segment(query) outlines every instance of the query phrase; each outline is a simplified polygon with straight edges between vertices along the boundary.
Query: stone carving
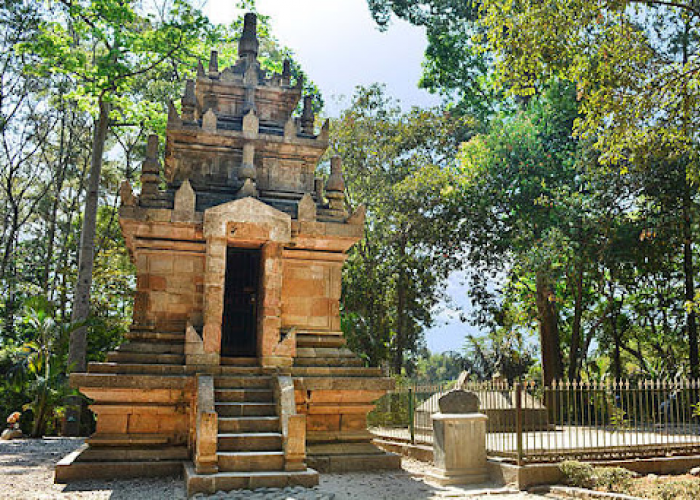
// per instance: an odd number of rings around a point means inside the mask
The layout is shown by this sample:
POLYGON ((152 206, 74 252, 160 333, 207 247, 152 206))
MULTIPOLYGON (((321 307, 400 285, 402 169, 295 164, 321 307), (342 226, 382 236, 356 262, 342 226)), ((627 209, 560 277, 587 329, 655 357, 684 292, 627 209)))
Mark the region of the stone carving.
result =
POLYGON ((329 200, 329 205, 331 209, 344 212, 345 208, 345 191, 344 180, 342 174, 342 163, 339 156, 334 156, 331 160, 331 173, 325 186, 326 196, 329 200))
POLYGON ((327 181, 325 188, 327 192, 336 192, 343 193, 345 188, 344 184, 344 180, 342 174, 342 161, 340 157, 336 155, 332 157, 331 162, 331 173, 327 181))
POLYGON ((254 197, 258 197, 258 193, 255 182, 250 179, 246 179, 243 185, 237 194, 237 198, 254 197))
POLYGON ((254 111, 252 109, 244 116, 242 125, 243 133, 246 138, 254 138, 257 136, 259 129, 259 120, 254 111))
POLYGON ((475 393, 462 390, 453 390, 442 396, 438 401, 438 405, 441 413, 446 414, 462 414, 477 413, 479 409, 479 398, 475 393))
POLYGON ((297 126, 296 122, 293 117, 290 117, 285 124, 284 129, 284 138, 285 142, 292 142, 296 138, 297 134, 297 126))
POLYGON ((255 147, 253 143, 248 142, 243 145, 243 154, 242 163, 238 173, 238 177, 243 180, 249 179, 255 181, 257 173, 254 163, 255 147))
POLYGON ((297 210, 297 218, 299 221, 312 222, 316 222, 317 213, 317 209, 316 204, 310 194, 307 193, 303 196, 298 205, 297 210))
POLYGON ((121 202, 122 206, 137 206, 137 199, 133 193, 131 185, 128 180, 124 180, 120 186, 120 192, 121 202))
POLYGON ((257 18, 255 14, 247 13, 244 17, 244 23, 243 32, 239 41, 238 53, 240 58, 246 58, 250 61, 255 59, 257 56, 259 48, 259 42, 257 38, 256 30, 257 18))
POLYGON ((283 86, 289 86, 291 77, 291 62, 289 59, 285 59, 283 63, 283 72, 282 70, 280 85, 283 86))
POLYGON ((173 102, 170 100, 168 103, 168 117, 167 121, 168 127, 178 127, 182 126, 182 120, 175 107, 173 102))
POLYGON ((364 204, 360 204, 357 208, 352 214, 346 221, 347 223, 352 225, 363 226, 365 221, 366 215, 366 208, 364 204))
POLYGON ((210 54, 209 68, 208 69, 209 78, 215 79, 219 77, 218 62, 218 52, 213 50, 212 50, 210 54))
POLYGON ((211 108, 204 114, 202 124, 202 128, 207 131, 215 131, 217 128, 217 118, 215 114, 211 108))
POLYGON ((206 76, 204 68, 202 63, 201 60, 198 60, 197 70, 196 74, 198 79, 201 78, 205 78, 206 76))
POLYGON ((185 92, 181 102, 182 106, 182 116, 183 120, 188 121, 193 121, 196 107, 195 84, 193 80, 189 79, 186 81, 185 92))
POLYGON ((303 103, 303 109, 301 119, 301 133, 309 135, 313 135, 314 131, 314 122, 315 118, 313 110, 313 96, 305 96, 303 103))
POLYGON ((141 199, 157 198, 159 192, 160 172, 160 163, 158 159, 159 140, 157 135, 151 134, 148 138, 146 158, 142 165, 141 180, 142 187, 141 192, 141 199))
POLYGON ((196 194, 187 178, 182 184, 175 194, 174 203, 174 207, 172 217, 172 222, 183 221, 189 221, 194 220, 196 203, 196 194))
POLYGON ((325 142, 329 141, 329 128, 330 126, 328 118, 324 123, 321 129, 321 131, 317 138, 317 140, 325 142))

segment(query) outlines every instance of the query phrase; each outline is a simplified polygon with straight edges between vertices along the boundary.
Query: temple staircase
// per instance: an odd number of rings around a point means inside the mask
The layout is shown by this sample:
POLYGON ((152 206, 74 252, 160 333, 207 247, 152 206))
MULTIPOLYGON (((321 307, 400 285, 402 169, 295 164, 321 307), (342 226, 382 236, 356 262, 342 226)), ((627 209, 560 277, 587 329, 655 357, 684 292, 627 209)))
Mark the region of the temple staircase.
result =
POLYGON ((188 463, 185 467, 185 475, 189 496, 198 492, 212 493, 237 489, 252 489, 264 487, 311 486, 318 484, 318 472, 303 466, 302 470, 290 470, 290 464, 285 454, 282 418, 279 414, 279 397, 275 397, 274 385, 276 377, 260 373, 260 368, 252 364, 245 365, 243 360, 230 359, 222 361, 221 374, 213 377, 214 406, 217 417, 216 438, 216 469, 197 474, 195 465, 188 463))

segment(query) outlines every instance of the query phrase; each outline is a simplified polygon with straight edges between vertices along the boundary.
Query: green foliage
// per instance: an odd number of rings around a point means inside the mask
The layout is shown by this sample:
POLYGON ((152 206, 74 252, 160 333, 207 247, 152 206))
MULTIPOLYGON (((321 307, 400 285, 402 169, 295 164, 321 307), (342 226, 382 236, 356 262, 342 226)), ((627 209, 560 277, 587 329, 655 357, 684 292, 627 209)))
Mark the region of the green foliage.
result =
POLYGON ((632 478, 636 477, 632 471, 618 467, 595 467, 590 464, 573 461, 565 461, 560 464, 559 468, 564 476, 566 483, 572 486, 590 489, 599 488, 606 491, 621 492, 626 490, 632 485, 632 478))
POLYGON ((592 488, 596 485, 594 474, 594 467, 590 464, 573 461, 564 461, 558 466, 563 475, 567 484, 577 487, 586 488, 592 488))
POLYGON ((630 494, 636 495, 655 500, 693 500, 700 497, 700 481, 696 478, 681 478, 677 479, 673 478, 671 479, 659 480, 655 481, 650 485, 636 484, 628 490, 630 494))
POLYGON ((415 384, 435 384, 443 382, 448 382, 456 380, 467 365, 467 360, 458 352, 451 351, 440 353, 432 353, 426 350, 420 357, 416 358, 414 364, 407 364, 406 369, 407 374, 415 384))
POLYGON ((367 425, 370 427, 398 427, 403 428, 407 427, 410 419, 410 405, 408 392, 405 391, 393 392, 388 393, 377 401, 375 409, 367 415, 367 425))
POLYGON ((602 154, 600 161, 617 165, 624 170, 628 162, 637 163, 654 153, 659 144, 664 144, 669 159, 685 157, 697 173, 697 153, 692 124, 697 118, 698 101, 697 58, 700 14, 690 2, 667 3, 653 0, 648 2, 624 1, 601 5, 596 1, 556 0, 534 3, 516 3, 499 0, 483 2, 480 24, 486 31, 481 41, 488 50, 498 55, 495 64, 498 82, 512 93, 531 96, 540 91, 544 83, 553 76, 575 82, 582 115, 577 122, 576 130, 583 137, 591 137, 602 154))
POLYGON ((345 270, 342 300, 343 327, 351 346, 374 363, 390 359, 394 373, 401 374, 405 356, 421 347, 423 330, 433 324, 433 315, 447 276, 460 263, 456 242, 448 237, 450 219, 443 214, 445 207, 439 202, 452 174, 451 158, 456 154, 459 130, 467 124, 438 109, 401 111, 379 86, 357 89, 351 107, 332 123, 330 154, 338 154, 343 158, 347 197, 352 210, 364 203, 367 210, 366 235, 350 252, 345 270))
POLYGON ((481 50, 478 43, 475 43, 475 37, 481 30, 475 22, 479 15, 480 4, 476 2, 459 0, 367 0, 371 13, 381 29, 389 28, 392 15, 425 29, 428 44, 424 55, 423 72, 419 86, 442 96, 455 113, 478 117, 480 125, 485 125, 487 118, 504 105, 502 97, 492 83, 493 59, 491 55, 481 50))
MULTIPOLYGON (((39 296, 27 301, 23 319, 23 324, 31 334, 30 340, 19 346, 9 346, 4 348, 0 357, 0 371, 4 392, 12 396, 3 402, 2 413, 21 410, 31 416, 31 437, 38 437, 58 431, 57 423, 63 412, 63 402, 66 396, 74 392, 69 387, 64 368, 64 361, 57 354, 59 344, 66 341, 71 327, 56 322, 52 305, 44 298, 39 296)), ((26 416, 22 422, 27 425, 26 416)))

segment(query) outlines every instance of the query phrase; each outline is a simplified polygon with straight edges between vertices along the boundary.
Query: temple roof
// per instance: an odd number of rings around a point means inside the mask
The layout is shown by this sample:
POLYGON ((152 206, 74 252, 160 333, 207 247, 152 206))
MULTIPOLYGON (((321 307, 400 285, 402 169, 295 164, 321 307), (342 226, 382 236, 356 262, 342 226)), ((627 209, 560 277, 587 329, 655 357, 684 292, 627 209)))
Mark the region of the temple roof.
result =
POLYGON ((333 182, 324 192, 322 182, 315 175, 316 166, 328 146, 328 121, 316 132, 312 95, 304 96, 302 115, 294 117, 294 113, 302 96, 302 78, 293 79, 290 60, 285 60, 282 73, 267 74, 259 62, 255 14, 245 14, 243 32, 238 45, 238 59, 233 65, 220 70, 217 51, 212 51, 207 70, 199 62, 196 79, 186 81, 180 113, 171 102, 169 108, 164 169, 165 189, 160 188, 160 163, 157 157, 157 143, 149 139, 149 152, 142 168, 142 192, 138 204, 145 208, 172 208, 175 193, 187 179, 196 193, 196 210, 200 211, 241 197, 252 196, 295 217, 298 202, 308 193, 317 205, 320 219, 342 221, 347 216, 344 206, 344 187, 338 164, 333 182))

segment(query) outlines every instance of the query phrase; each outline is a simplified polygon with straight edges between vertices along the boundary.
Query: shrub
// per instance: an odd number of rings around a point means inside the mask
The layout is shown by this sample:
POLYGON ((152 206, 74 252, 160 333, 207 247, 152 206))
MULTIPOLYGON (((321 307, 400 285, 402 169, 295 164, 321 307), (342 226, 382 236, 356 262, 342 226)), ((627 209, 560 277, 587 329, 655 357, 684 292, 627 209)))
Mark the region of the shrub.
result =
POLYGON ((627 490, 630 486, 635 475, 633 472, 623 468, 617 467, 595 467, 594 470, 595 482, 595 486, 604 488, 608 491, 622 492, 627 490))
POLYGON ((652 487, 648 487, 641 491, 631 491, 630 493, 635 494, 656 500, 697 500, 700 496, 700 482, 693 479, 673 479, 673 480, 656 482, 652 487))
POLYGON ((603 488, 609 491, 615 491, 620 492, 628 489, 635 474, 627 469, 616 467, 595 467, 589 464, 576 461, 566 461, 561 463, 559 467, 565 478, 566 483, 572 486, 590 489, 597 488, 603 488))
POLYGON ((592 465, 575 461, 564 461, 558 466, 565 478, 566 483, 572 486, 584 488, 591 488, 595 487, 595 477, 594 468, 592 465))

